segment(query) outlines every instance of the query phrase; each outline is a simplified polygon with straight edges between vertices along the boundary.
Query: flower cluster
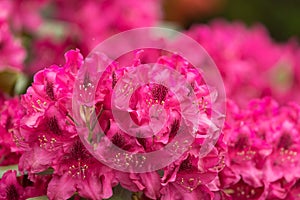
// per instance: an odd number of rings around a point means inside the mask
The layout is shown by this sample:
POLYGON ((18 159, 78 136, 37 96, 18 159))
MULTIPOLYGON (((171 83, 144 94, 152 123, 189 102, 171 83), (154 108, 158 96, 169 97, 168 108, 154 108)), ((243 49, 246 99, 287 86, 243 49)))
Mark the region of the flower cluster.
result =
MULTIPOLYGON (((275 43, 262 25, 257 25, 249 28, 238 22, 230 23, 218 20, 206 25, 197 25, 184 32, 204 47, 214 60, 222 75, 228 99, 226 103, 227 112, 224 129, 214 119, 215 114, 222 120, 225 116, 213 108, 220 95, 215 87, 207 85, 201 73, 201 66, 193 66, 181 54, 149 48, 133 50, 111 62, 104 54, 97 54, 97 63, 110 63, 100 74, 93 65, 84 73, 84 56, 100 42, 111 35, 133 28, 155 25, 161 18, 161 0, 88 0, 84 1, 70 0, 1 0, 0 8, 0 200, 17 200, 45 196, 51 200, 78 199, 123 199, 146 200, 150 199, 173 200, 241 200, 245 199, 260 200, 281 199, 285 200, 300 199, 300 104, 296 103, 300 98, 300 49, 294 40, 284 44, 275 43), (13 94, 12 90, 17 90, 21 81, 10 77, 10 73, 18 75, 22 73, 33 75, 32 83, 22 95, 13 94), (162 167, 137 173, 132 167, 141 168, 149 163, 157 165, 173 160, 162 167), (219 133, 208 147, 206 142, 211 138, 210 131, 219 133), (156 152, 163 152, 150 159, 145 156, 156 152), (87 101, 93 97, 93 105, 81 103, 87 101), (91 83, 94 75, 99 78, 96 84, 91 83), (6 86, 10 80, 15 85, 6 86), (74 109, 79 104, 78 115, 74 109), (82 77, 82 85, 77 84, 82 77), (81 122, 87 126, 82 129, 81 122), (90 88, 95 89, 92 94, 90 88)), ((142 34, 136 40, 144 39, 142 34)), ((176 44, 182 45, 179 39, 176 44)))
POLYGON ((21 41, 15 38, 11 32, 9 28, 9 26, 6 22, 5 18, 3 19, 0 18, 0 54, 1 52, 0 69, 1 71, 7 69, 13 69, 19 71, 23 70, 23 64, 25 57, 25 51, 21 44, 21 41))
POLYGON ((1 106, 0 110, 1 114, 0 119, 0 150, 1 154, 0 159, 0 166, 3 166, 17 164, 20 156, 21 151, 16 143, 18 143, 18 134, 19 136, 18 129, 19 122, 23 114, 23 112, 19 102, 18 98, 6 99, 5 97, 1 96, 0 98, 1 106))
MULTIPOLYGON (((78 50, 66 52, 66 64, 61 67, 53 65, 37 73, 34 78, 32 85, 22 97, 21 102, 26 113, 20 121, 20 129, 19 140, 22 144, 17 143, 24 152, 20 158, 19 170, 24 174, 44 173, 49 170, 53 171, 47 190, 48 197, 52 199, 68 199, 76 192, 83 197, 95 199, 108 198, 112 195, 112 188, 118 184, 130 191, 136 192, 143 191, 145 196, 152 199, 160 198, 165 199, 173 199, 175 195, 179 198, 196 198, 201 192, 205 196, 213 197, 213 192, 210 192, 209 185, 215 178, 224 165, 224 156, 225 148, 221 138, 211 153, 204 157, 199 157, 199 151, 203 140, 203 136, 210 124, 199 124, 199 131, 195 134, 200 136, 194 141, 189 149, 179 160, 162 170, 163 178, 157 171, 138 174, 117 171, 109 168, 94 158, 81 142, 75 127, 76 123, 72 117, 71 107, 72 103, 72 92, 78 68, 82 65, 82 57, 78 50)), ((175 137, 178 131, 181 121, 180 107, 174 95, 165 86, 157 84, 148 84, 141 88, 133 95, 130 103, 131 115, 137 124, 149 123, 149 108, 156 104, 162 105, 166 113, 166 125, 152 138, 137 138, 128 136, 119 128, 118 124, 114 121, 110 103, 112 92, 121 75, 136 68, 140 62, 137 56, 129 67, 120 67, 116 62, 103 74, 103 78, 98 87, 96 108, 100 113, 99 122, 107 137, 111 140, 112 144, 130 152, 150 152, 161 148, 175 137)), ((205 100, 209 94, 207 88, 203 86, 199 74, 178 55, 174 55, 170 57, 164 56, 159 58, 158 63, 169 63, 172 68, 181 71, 182 75, 190 77, 190 82, 194 87, 195 93, 199 101, 198 106, 203 115, 204 121, 209 121, 210 103, 205 100)))
POLYGON ((246 109, 241 109, 232 102, 228 103, 227 125, 224 129, 225 140, 228 146, 228 150, 226 158, 226 167, 219 175, 220 182, 223 190, 228 192, 235 199, 296 199, 299 197, 298 184, 300 176, 300 167, 299 156, 300 144, 299 140, 300 132, 300 120, 299 122, 300 109, 299 105, 292 103, 285 106, 279 106, 278 103, 271 98, 262 98, 264 99, 252 100, 246 109))
POLYGON ((220 20, 216 20, 207 25, 196 25, 186 32, 191 37, 200 43, 213 59, 218 67, 224 81, 227 91, 228 96, 240 105, 247 105, 248 101, 253 98, 260 98, 266 96, 271 96, 281 103, 293 100, 299 100, 299 96, 297 91, 299 87, 299 52, 297 45, 292 41, 286 44, 279 44, 272 41, 266 30, 262 25, 258 25, 248 28, 242 23, 236 22, 230 23, 220 20), (257 74, 259 71, 259 77, 257 74))
POLYGON ((68 199, 77 191, 81 196, 94 199, 107 198, 112 195, 112 187, 115 183, 114 175, 108 167, 103 165, 90 154, 81 142, 76 131, 75 125, 70 113, 72 102, 72 89, 78 68, 81 66, 83 58, 79 52, 74 50, 66 53, 66 64, 61 67, 53 65, 37 73, 34 78, 32 86, 28 88, 27 93, 23 95, 21 100, 22 104, 26 110, 26 115, 20 120, 20 135, 26 147, 19 161, 19 170, 23 173, 41 173, 50 170, 54 170, 53 174, 48 186, 47 195, 52 199, 68 199))
POLYGON ((91 0, 79 2, 76 0, 69 1, 57 0, 17 0, 13 1, 7 0, 0 1, 0 7, 2 11, 0 18, 0 34, 1 54, 0 69, 7 66, 22 69, 27 73, 32 74, 54 63, 63 64, 63 53, 72 48, 80 48, 85 55, 94 48, 97 44, 113 34, 133 28, 155 25, 157 21, 161 18, 160 0, 146 0, 141 2, 133 0, 127 1, 118 0, 106 1, 91 0), (26 64, 23 62, 26 56, 26 64), (24 40, 22 45, 20 40, 24 40))

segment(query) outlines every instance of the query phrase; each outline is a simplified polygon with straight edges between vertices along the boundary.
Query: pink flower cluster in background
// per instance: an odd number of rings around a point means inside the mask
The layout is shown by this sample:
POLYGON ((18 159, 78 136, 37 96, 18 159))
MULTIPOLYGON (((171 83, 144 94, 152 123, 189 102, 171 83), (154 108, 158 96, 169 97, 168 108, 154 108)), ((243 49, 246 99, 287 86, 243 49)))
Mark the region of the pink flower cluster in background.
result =
POLYGON ((12 67, 22 68, 27 73, 32 74, 54 63, 60 64, 64 64, 63 54, 72 48, 80 48, 84 55, 87 55, 97 44, 113 34, 133 28, 155 25, 161 17, 161 9, 159 0, 147 0, 140 2, 133 0, 128 1, 114 0, 95 0, 81 1, 73 0, 69 1, 57 0, 16 0, 12 1, 8 0, 4 0, 0 2, 1 14, 0 13, 1 33, 0 42, 5 48, 1 48, 1 55, 5 60, 1 59, 1 65, 8 65, 12 67), (7 57, 12 50, 19 55, 14 54, 14 58, 7 57), (21 44, 20 39, 23 39, 23 49, 21 44), (23 61, 27 55, 26 64, 23 61), (18 39, 13 36, 12 35, 18 36, 18 39), (26 56, 25 49, 28 51, 26 56))
POLYGON ((186 33, 201 44, 213 59, 218 67, 222 75, 228 96, 241 105, 247 105, 249 99, 256 98, 260 98, 266 96, 271 96, 281 103, 293 100, 299 100, 299 96, 297 91, 299 88, 299 71, 300 65, 299 48, 296 42, 292 40, 286 44, 275 43, 270 37, 267 31, 262 25, 258 25, 248 28, 242 22, 237 22, 229 23, 222 20, 216 20, 207 25, 195 25, 189 30, 186 33))
POLYGON ((299 121, 300 109, 299 105, 295 103, 290 103, 282 107, 270 97, 261 99, 252 100, 244 110, 240 108, 232 102, 228 103, 227 125, 224 130, 225 140, 228 146, 228 150, 226 158, 226 166, 219 176, 223 190, 227 190, 235 199, 297 199, 299 195, 298 185, 300 174, 300 165, 299 152, 300 148, 299 137, 299 129, 300 125, 299 121))

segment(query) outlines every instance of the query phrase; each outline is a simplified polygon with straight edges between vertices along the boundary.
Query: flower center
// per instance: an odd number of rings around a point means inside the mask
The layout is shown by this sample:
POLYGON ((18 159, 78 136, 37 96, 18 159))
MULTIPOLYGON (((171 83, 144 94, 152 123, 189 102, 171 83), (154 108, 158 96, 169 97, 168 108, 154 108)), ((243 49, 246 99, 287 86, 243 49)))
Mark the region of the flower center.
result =
POLYGON ((158 101, 160 103, 164 102, 166 98, 166 96, 168 93, 168 88, 165 87, 165 86, 157 84, 154 84, 152 89, 151 92, 152 96, 154 101, 158 101))
POLYGON ((87 155, 89 155, 86 148, 84 146, 80 141, 76 141, 73 145, 70 152, 72 158, 76 160, 84 160, 88 158, 89 156, 87 155))
POLYGON ((234 144, 235 149, 240 150, 240 151, 245 149, 248 145, 248 140, 249 138, 245 135, 240 135, 239 134, 238 139, 235 144, 235 146, 234 144))
POLYGON ((243 182, 245 181, 241 180, 236 184, 231 187, 231 188, 233 191, 233 196, 237 198, 238 199, 258 199, 262 194, 264 190, 264 187, 261 187, 255 188, 243 182))
POLYGON ((125 144, 125 140, 123 136, 121 134, 117 133, 112 137, 112 143, 120 148, 122 148, 125 144))
POLYGON ((6 196, 8 200, 18 200, 19 198, 20 197, 18 192, 15 186, 13 185, 9 185, 8 187, 7 185, 6 192, 6 196))
POLYGON ((187 159, 182 162, 180 166, 179 171, 189 171, 193 169, 192 161, 191 160, 189 155, 187 158, 187 159))
POLYGON ((87 171, 89 167, 87 163, 87 161, 90 156, 83 144, 79 141, 76 141, 73 145, 70 151, 70 156, 68 162, 70 162, 71 160, 72 165, 70 165, 68 172, 72 177, 76 177, 84 179, 86 178, 86 171, 87 171), (76 160, 76 162, 73 161, 76 160))
POLYGON ((280 138, 278 143, 277 146, 278 149, 285 148, 283 149, 288 149, 293 143, 292 139, 290 135, 286 133, 284 133, 280 138))
POLYGON ((48 124, 47 122, 49 130, 53 133, 57 135, 60 135, 62 131, 61 130, 58 124, 58 122, 55 116, 52 117, 51 116, 48 120, 48 124))

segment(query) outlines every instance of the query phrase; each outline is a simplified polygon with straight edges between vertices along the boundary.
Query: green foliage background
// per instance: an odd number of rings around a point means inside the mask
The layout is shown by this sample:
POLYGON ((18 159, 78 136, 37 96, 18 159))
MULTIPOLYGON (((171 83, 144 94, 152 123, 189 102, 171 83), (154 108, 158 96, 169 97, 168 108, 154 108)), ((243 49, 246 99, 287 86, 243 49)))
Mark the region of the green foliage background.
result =
POLYGON ((249 25, 257 23, 261 23, 265 25, 269 31, 272 37, 278 41, 286 41, 293 36, 299 40, 300 36, 300 0, 234 0, 227 0, 223 8, 216 14, 211 15, 204 18, 203 17, 189 21, 187 27, 197 22, 206 22, 214 18, 223 17, 229 20, 239 20, 244 22, 249 25))

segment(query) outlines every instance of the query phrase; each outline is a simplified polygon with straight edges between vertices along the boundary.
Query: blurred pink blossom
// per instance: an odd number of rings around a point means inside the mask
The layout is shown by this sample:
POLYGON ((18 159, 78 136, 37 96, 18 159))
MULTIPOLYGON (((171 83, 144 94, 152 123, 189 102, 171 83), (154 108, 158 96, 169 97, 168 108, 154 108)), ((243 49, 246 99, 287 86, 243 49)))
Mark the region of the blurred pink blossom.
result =
MULTIPOLYGON (((122 31, 128 30, 128 29, 155 25, 160 18, 161 20, 160 0, 150 0, 140 1, 130 0, 126 1, 118 0, 90 0, 79 2, 74 0, 70 1, 56 0, 54 4, 57 14, 53 17, 58 19, 63 20, 76 26, 76 29, 72 30, 79 34, 79 38, 81 45, 86 46, 88 50, 92 50, 97 44, 112 35, 122 31), (74 15, 75 11, 77 15, 74 15)), ((86 49, 86 48, 79 46, 80 49, 86 49)), ((85 54, 88 52, 82 52, 85 54)))
POLYGON ((266 96, 271 96, 280 102, 284 102, 288 100, 297 100, 298 96, 296 92, 299 88, 299 83, 295 80, 296 64, 296 55, 293 45, 289 43, 285 44, 278 44, 273 41, 265 28, 261 25, 257 25, 249 28, 240 22, 228 22, 220 20, 216 20, 206 25, 196 25, 186 32, 190 36, 200 43, 214 60, 220 71, 227 91, 227 95, 241 105, 246 105, 249 100, 253 98, 258 98, 266 96))
POLYGON ((225 140, 228 146, 228 154, 226 161, 226 169, 221 172, 220 177, 223 188, 231 190, 236 199, 236 194, 245 195, 249 194, 248 190, 253 189, 253 194, 258 195, 253 199, 277 198, 284 199, 289 191, 300 177, 299 146, 300 125, 299 122, 300 106, 294 103, 290 103, 284 106, 280 106, 276 101, 271 98, 264 98, 250 101, 247 108, 241 109, 231 102, 228 103, 228 112, 227 125, 224 130, 225 140), (238 188, 234 184, 244 184, 238 188), (261 191, 259 196, 257 189, 261 191))
POLYGON ((21 41, 14 36, 11 32, 9 28, 9 25, 5 22, 7 21, 1 22, 0 20, 0 70, 9 69, 13 69, 19 71, 23 70, 24 62, 26 54, 25 50, 22 46, 21 41))
POLYGON ((19 163, 18 162, 21 154, 21 150, 19 146, 20 142, 18 137, 19 133, 18 128, 20 119, 24 116, 23 111, 21 108, 19 99, 16 97, 17 98, 13 98, 5 100, 4 102, 0 104, 0 114, 1 112, 0 121, 0 150, 1 154, 0 161, 0 166, 10 165, 19 163))

